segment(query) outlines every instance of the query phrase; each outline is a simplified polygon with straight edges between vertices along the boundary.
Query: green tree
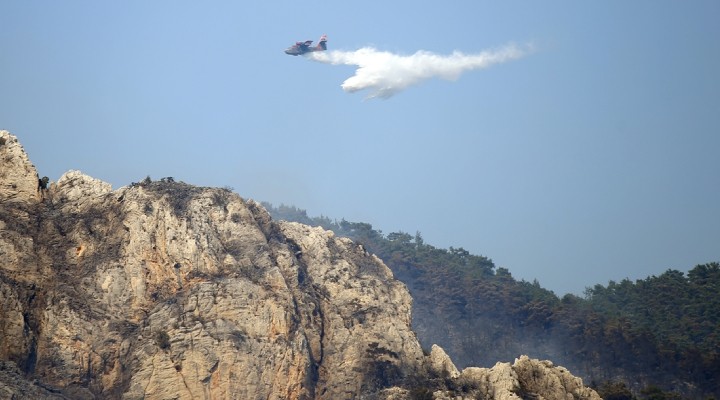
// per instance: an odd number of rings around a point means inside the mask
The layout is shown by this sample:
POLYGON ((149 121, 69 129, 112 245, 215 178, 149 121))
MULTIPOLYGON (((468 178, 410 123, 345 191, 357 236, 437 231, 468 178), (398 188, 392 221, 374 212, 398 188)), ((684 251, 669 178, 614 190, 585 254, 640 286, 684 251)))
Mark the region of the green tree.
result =
POLYGON ((619 382, 607 381, 599 386, 596 390, 602 399, 607 400, 636 400, 635 396, 631 392, 624 382, 619 382))

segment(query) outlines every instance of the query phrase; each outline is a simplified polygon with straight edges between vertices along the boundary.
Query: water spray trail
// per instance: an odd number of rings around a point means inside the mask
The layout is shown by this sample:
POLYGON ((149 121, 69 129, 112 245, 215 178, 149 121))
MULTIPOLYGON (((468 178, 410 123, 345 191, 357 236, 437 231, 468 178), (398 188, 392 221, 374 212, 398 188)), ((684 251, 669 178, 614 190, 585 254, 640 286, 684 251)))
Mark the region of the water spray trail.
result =
POLYGON ((333 51, 309 53, 308 57, 315 61, 335 65, 354 65, 358 67, 354 75, 343 82, 342 87, 346 92, 354 92, 366 89, 370 91, 368 98, 388 98, 411 86, 431 78, 437 77, 448 80, 456 80, 465 71, 485 68, 490 66, 522 57, 530 51, 530 47, 522 48, 515 45, 509 45, 497 50, 490 50, 475 54, 466 54, 456 51, 449 55, 440 55, 425 51, 420 51, 408 56, 399 55, 367 47, 352 51, 333 51))

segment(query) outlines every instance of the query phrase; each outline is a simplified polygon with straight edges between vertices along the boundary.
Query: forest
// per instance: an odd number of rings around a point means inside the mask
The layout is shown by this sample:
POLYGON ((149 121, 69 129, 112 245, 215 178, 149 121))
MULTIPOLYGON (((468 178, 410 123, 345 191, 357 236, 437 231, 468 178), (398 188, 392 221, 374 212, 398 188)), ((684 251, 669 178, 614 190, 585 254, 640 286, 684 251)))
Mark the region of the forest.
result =
POLYGON ((643 399, 720 398, 720 264, 713 262, 693 267, 686 273, 671 269, 659 275, 635 281, 613 281, 587 288, 583 297, 568 294, 561 297, 533 282, 515 279, 508 269, 496 267, 490 258, 471 254, 462 247, 443 249, 425 243, 420 233, 393 232, 385 234, 366 223, 333 220, 324 216, 310 218, 304 210, 291 206, 262 203, 275 219, 298 222, 331 230, 337 235, 351 238, 382 259, 398 279, 405 283, 413 298, 413 326, 423 346, 428 348, 434 343, 443 347, 459 367, 472 366, 490 367, 499 361, 511 361, 522 353, 534 358, 547 359, 565 367, 595 388, 606 399, 643 399))

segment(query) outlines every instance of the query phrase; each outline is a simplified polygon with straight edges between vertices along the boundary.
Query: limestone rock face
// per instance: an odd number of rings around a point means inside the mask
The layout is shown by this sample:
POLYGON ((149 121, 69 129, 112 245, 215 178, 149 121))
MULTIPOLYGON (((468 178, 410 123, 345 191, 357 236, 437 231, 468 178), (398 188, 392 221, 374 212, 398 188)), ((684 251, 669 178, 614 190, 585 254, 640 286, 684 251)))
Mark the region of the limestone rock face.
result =
POLYGON ((577 398, 601 400, 597 393, 583 385, 582 379, 575 377, 566 369, 562 367, 555 367, 552 362, 533 360, 526 356, 522 356, 513 364, 513 370, 517 373, 518 379, 521 383, 522 389, 525 393, 542 397, 548 399, 565 399, 572 400, 577 398))
MULTIPOLYGON (((24 393, 39 399, 71 398, 76 399, 322 399, 381 398, 402 398, 410 392, 402 386, 413 377, 424 375, 428 363, 448 371, 448 379, 462 379, 452 363, 442 349, 434 349, 428 362, 410 326, 411 299, 404 285, 396 280, 382 261, 348 239, 335 237, 332 232, 299 224, 273 220, 259 204, 223 189, 199 188, 169 179, 132 185, 114 190, 107 184, 76 171, 68 172, 39 197, 36 172, 15 137, 0 131, 2 167, 0 174, 0 398, 19 398, 24 393)), ((474 384, 499 393, 526 385, 536 393, 582 389, 582 385, 565 372, 530 362, 509 371, 504 365, 472 377, 474 384), (536 379, 536 373, 547 376, 549 380, 536 379)))
POLYGON ((112 189, 111 185, 100 180, 96 179, 84 174, 79 171, 73 170, 65 173, 58 181, 54 187, 54 198, 56 203, 69 203, 73 205, 79 206, 84 203, 92 203, 94 199, 110 193, 112 189))
MULTIPOLYGON (((467 400, 480 398, 490 400, 514 400, 531 399, 564 400, 601 400, 598 394, 593 390, 584 386, 581 379, 573 376, 563 367, 556 367, 549 361, 530 359, 526 356, 522 356, 513 363, 497 363, 493 368, 484 368, 470 367, 463 369, 459 376, 450 380, 450 386, 455 390, 437 390, 433 392, 434 400, 467 400)), ((388 399, 393 398, 401 399, 410 398, 409 393, 405 393, 406 398, 394 391, 386 391, 388 399)))
POLYGON ((58 400, 66 399, 68 398, 58 393, 55 393, 34 383, 28 381, 14 363, 6 361, 0 361, 0 399, 26 399, 49 400, 58 400))
POLYGON ((429 365, 431 370, 435 375, 443 377, 456 378, 460 375, 460 373, 450 358, 440 346, 434 344, 432 345, 429 357, 429 365))
POLYGON ((36 201, 39 199, 38 184, 38 175, 36 169, 29 159, 18 139, 7 131, 0 130, 0 204, 5 204, 11 202, 23 202, 36 201))
POLYGON ((196 398, 344 399, 391 384, 416 371, 422 363, 423 354, 410 326, 411 299, 404 285, 394 279, 388 267, 357 244, 326 231, 297 224, 273 221, 260 205, 223 189, 199 188, 169 180, 136 184, 113 191, 110 185, 73 170, 51 186, 42 202, 37 196, 37 175, 16 139, 3 132, 4 143, 0 150, 5 160, 0 182, 3 198, 0 223, 0 359, 13 362, 22 373, 72 398, 196 398))

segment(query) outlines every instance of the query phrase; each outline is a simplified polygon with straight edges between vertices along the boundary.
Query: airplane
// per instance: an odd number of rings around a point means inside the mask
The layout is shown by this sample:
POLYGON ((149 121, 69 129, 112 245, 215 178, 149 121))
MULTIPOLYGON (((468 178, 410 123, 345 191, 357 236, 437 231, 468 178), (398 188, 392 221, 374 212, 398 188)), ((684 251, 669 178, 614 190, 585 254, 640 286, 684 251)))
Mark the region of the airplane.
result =
POLYGON ((323 51, 327 50, 327 44, 326 46, 327 39, 326 35, 322 35, 317 46, 310 47, 313 42, 312 40, 308 40, 303 42, 297 42, 292 46, 285 50, 285 54, 296 56, 305 54, 310 52, 323 51))

